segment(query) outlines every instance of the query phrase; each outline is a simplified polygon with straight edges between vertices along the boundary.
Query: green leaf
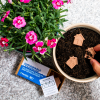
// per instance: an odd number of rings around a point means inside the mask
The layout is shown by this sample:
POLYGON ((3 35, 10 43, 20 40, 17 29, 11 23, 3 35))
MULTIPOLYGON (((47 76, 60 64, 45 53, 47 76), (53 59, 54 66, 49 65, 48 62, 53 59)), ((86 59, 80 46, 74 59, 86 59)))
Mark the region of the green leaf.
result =
POLYGON ((42 62, 42 60, 39 56, 35 54, 34 56, 41 62, 42 62))
POLYGON ((22 15, 22 12, 16 12, 16 14, 22 15))
POLYGON ((36 27, 37 30, 40 36, 40 40, 42 37, 42 35, 40 30, 39 27, 36 27))
POLYGON ((25 31, 29 31, 30 29, 30 27, 28 25, 27 28, 26 26, 24 30, 23 28, 23 33, 25 31))
POLYGON ((21 49, 27 45, 28 44, 25 44, 23 45, 15 48, 17 49, 21 49))
POLYGON ((61 36, 62 37, 64 38, 63 34, 60 32, 59 33, 61 36))
POLYGON ((26 53, 24 49, 23 51, 23 55, 26 60, 27 60, 25 53, 26 53))
POLYGON ((33 21, 33 14, 34 13, 30 12, 30 17, 33 21))
POLYGON ((63 9, 65 10, 61 10, 60 13, 61 13, 69 10, 67 9, 63 9))
POLYGON ((58 32, 62 31, 63 32, 67 32, 65 30, 61 29, 54 29, 54 31, 58 32))
POLYGON ((47 45, 47 50, 50 55, 51 52, 49 45, 48 47, 47 45))
POLYGON ((42 2, 40 1, 42 7, 41 7, 44 11, 46 9, 42 2))
POLYGON ((59 17, 61 18, 66 16, 67 15, 63 15, 61 16, 59 17))
POLYGON ((9 53, 14 49, 11 49, 13 44, 13 42, 12 42, 9 47, 9 53))
POLYGON ((44 53, 50 57, 53 57, 47 53, 44 53))
POLYGON ((35 23, 33 19, 32 21, 29 21, 28 24, 34 24, 35 23))
POLYGON ((10 51, 15 50, 15 48, 12 48, 3 50, 4 51, 10 51))
POLYGON ((42 29, 44 27, 45 23, 45 21, 43 21, 42 24, 42 29))
POLYGON ((49 25, 55 28, 56 26, 54 24, 50 23, 49 24, 49 25))
POLYGON ((50 18, 54 19, 54 15, 51 13, 50 12, 51 17, 50 18))

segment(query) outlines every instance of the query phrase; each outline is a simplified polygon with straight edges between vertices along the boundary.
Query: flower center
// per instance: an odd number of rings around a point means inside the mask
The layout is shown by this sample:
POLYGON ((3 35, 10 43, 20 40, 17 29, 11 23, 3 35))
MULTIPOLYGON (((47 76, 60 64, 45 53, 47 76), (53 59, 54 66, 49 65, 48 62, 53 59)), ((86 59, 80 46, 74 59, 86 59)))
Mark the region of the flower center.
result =
POLYGON ((41 49, 41 47, 38 47, 39 52, 41 49))
POLYGON ((48 39, 48 37, 46 37, 45 40, 46 42, 48 39))
POLYGON ((32 40, 34 38, 31 36, 29 36, 29 39, 32 40))
POLYGON ((3 17, 3 19, 6 15, 6 12, 3 17))
POLYGON ((7 42, 3 41, 2 40, 2 44, 5 44, 7 42))
POLYGON ((51 45, 53 45, 53 42, 51 42, 51 45))
POLYGON ((18 21, 19 25, 21 22, 19 19, 18 21))
POLYGON ((59 6, 60 6, 60 3, 59 2, 55 3, 59 6))

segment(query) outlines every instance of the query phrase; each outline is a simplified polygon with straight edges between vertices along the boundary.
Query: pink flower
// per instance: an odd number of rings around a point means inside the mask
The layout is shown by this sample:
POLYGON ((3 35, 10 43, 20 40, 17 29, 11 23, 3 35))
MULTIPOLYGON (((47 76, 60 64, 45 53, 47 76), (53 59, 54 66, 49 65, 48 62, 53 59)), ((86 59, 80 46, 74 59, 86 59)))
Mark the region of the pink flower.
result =
POLYGON ((3 17, 1 20, 1 22, 4 22, 5 18, 3 17))
POLYGON ((52 3, 54 8, 57 9, 60 7, 62 6, 60 5, 64 5, 64 2, 61 0, 53 0, 52 3))
POLYGON ((41 56, 42 55, 46 52, 47 52, 47 48, 42 48, 43 44, 44 45, 43 41, 38 42, 40 41, 36 42, 34 47, 33 48, 34 51, 36 52, 40 52, 41 56))
POLYGON ((28 3, 32 0, 20 0, 20 2, 28 3))
POLYGON ((24 0, 20 0, 20 2, 24 2, 24 0))
POLYGON ((26 24, 24 17, 18 16, 19 17, 15 17, 13 20, 13 25, 17 28, 19 29, 20 28, 25 26, 26 24))
POLYGON ((71 0, 67 0, 67 4, 72 2, 71 1, 71 0))
POLYGON ((47 52, 47 48, 42 48, 40 51, 41 56, 42 55, 46 52, 47 52))
POLYGON ((56 46, 56 39, 51 39, 53 40, 48 40, 47 42, 47 46, 51 46, 49 47, 52 48, 56 46))
POLYGON ((30 31, 26 34, 25 38, 27 43, 29 43, 31 45, 35 43, 36 41, 37 43, 37 35, 34 31, 30 31))
POLYGON ((12 0, 8 0, 8 3, 12 4, 12 0))
POLYGON ((8 44, 7 42, 10 41, 6 38, 1 38, 0 43, 0 44, 2 47, 6 46, 7 48, 8 44))
POLYGON ((10 10, 6 12, 1 20, 1 22, 4 22, 5 18, 7 18, 10 13, 10 10))

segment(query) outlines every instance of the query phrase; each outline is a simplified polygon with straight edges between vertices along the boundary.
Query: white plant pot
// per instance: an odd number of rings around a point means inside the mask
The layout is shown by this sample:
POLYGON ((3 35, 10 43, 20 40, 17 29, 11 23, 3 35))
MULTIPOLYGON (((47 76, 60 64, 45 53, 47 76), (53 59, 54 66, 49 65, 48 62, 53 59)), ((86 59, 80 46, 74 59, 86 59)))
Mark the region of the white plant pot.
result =
MULTIPOLYGON (((54 47, 53 50, 53 59, 56 67, 59 72, 67 78, 73 81, 78 82, 83 82, 81 83, 86 82, 90 82, 95 80, 99 77, 96 75, 92 76, 88 78, 80 79, 75 78, 70 76, 63 71, 60 67, 57 62, 56 55, 56 47, 54 47)), ((64 30, 67 32, 69 30, 74 28, 81 27, 87 28, 93 30, 99 34, 100 34, 100 30, 97 28, 89 24, 86 24, 80 23, 78 24, 70 25, 70 26, 65 28, 64 30)), ((56 41, 57 44, 60 38, 56 41)), ((65 32, 62 32, 63 35, 65 32)))

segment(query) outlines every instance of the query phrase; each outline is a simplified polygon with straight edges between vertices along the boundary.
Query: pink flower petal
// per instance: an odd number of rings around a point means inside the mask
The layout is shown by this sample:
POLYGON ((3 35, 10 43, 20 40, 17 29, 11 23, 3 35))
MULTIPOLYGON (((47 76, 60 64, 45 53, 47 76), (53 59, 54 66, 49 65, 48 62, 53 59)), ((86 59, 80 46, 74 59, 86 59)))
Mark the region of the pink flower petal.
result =
POLYGON ((20 0, 20 2, 24 2, 24 0, 20 0))
POLYGON ((31 45, 35 43, 36 41, 37 43, 37 35, 34 31, 30 31, 26 34, 25 38, 27 43, 31 45))
POLYGON ((52 3, 54 8, 57 9, 60 7, 62 6, 60 5, 64 5, 64 2, 61 0, 53 0, 52 3))
POLYGON ((47 42, 47 46, 50 46, 51 45, 51 41, 49 39, 47 42))
POLYGON ((58 6, 54 5, 52 6, 56 9, 58 9, 58 6))
POLYGON ((0 42, 1 47, 4 47, 4 44, 3 46, 1 39, 0 42))
POLYGON ((4 22, 5 18, 3 18, 2 17, 1 22, 4 22))
POLYGON ((48 47, 49 45, 51 49, 52 48, 56 46, 56 39, 53 38, 52 40, 48 40, 47 45, 48 47))
POLYGON ((28 3, 32 0, 20 0, 20 2, 28 3))
POLYGON ((35 47, 33 47, 33 49, 35 52, 39 52, 37 48, 35 47))
POLYGON ((19 17, 15 17, 13 20, 13 24, 16 28, 20 29, 20 28, 25 26, 26 24, 24 17, 18 16, 19 17))
POLYGON ((47 48, 42 48, 40 51, 41 56, 42 55, 46 52, 47 52, 47 48))
POLYGON ((55 42, 56 42, 56 38, 55 40, 54 38, 50 41, 55 42))
POLYGON ((1 47, 4 47, 4 44, 0 43, 1 47))
POLYGON ((0 44, 3 48, 4 46, 7 47, 8 45, 8 43, 6 42, 10 41, 6 38, 1 38, 0 43, 0 44))
POLYGON ((5 43, 5 47, 9 46, 8 45, 8 43, 5 43))
POLYGON ((28 3, 32 0, 24 0, 24 3, 28 3))
POLYGON ((44 42, 42 41, 39 42, 39 41, 35 43, 35 46, 38 47, 42 47, 44 44, 44 42))
POLYGON ((52 43, 54 44, 49 47, 52 48, 56 46, 56 43, 52 43))
POLYGON ((11 10, 7 11, 5 16, 7 17, 10 13, 10 11, 11 10))
POLYGON ((5 18, 8 17, 9 13, 10 15, 10 10, 5 13, 4 14, 3 19, 2 17, 1 22, 4 22, 5 18))
POLYGON ((8 0, 8 3, 12 4, 12 0, 8 0))
POLYGON ((67 0, 67 4, 72 2, 71 1, 71 0, 67 0))
POLYGON ((2 41, 8 42, 9 40, 6 38, 1 38, 2 41))

